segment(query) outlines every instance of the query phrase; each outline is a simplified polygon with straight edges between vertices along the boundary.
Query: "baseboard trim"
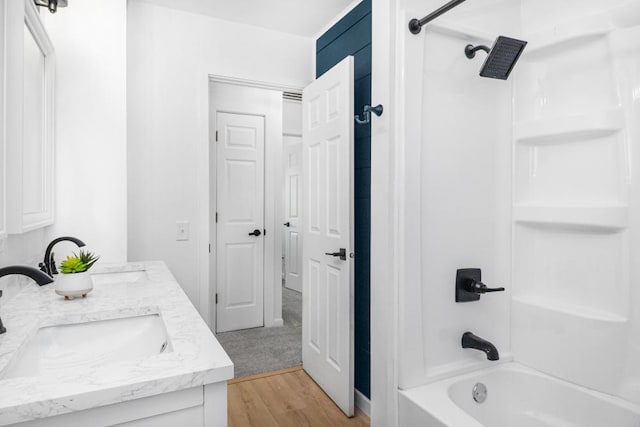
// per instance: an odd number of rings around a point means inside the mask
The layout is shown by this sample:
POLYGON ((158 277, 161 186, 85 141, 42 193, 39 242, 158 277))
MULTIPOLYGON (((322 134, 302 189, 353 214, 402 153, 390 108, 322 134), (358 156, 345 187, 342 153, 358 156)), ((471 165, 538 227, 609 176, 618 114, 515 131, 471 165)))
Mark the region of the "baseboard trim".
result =
POLYGON ((273 319, 272 323, 269 325, 264 325, 267 327, 282 327, 284 324, 283 318, 279 318, 277 319, 273 319))
POLYGON ((355 399, 355 406, 358 408, 369 417, 370 417, 371 409, 371 402, 366 396, 356 389, 354 389, 355 399))

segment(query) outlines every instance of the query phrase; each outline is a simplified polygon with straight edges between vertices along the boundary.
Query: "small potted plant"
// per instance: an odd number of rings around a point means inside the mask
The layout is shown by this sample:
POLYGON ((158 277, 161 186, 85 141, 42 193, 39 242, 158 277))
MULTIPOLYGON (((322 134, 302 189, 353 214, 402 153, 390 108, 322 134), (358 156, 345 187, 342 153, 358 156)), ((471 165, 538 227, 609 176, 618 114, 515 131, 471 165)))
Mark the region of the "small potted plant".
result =
POLYGON ((55 282, 55 291, 58 295, 62 295, 67 299, 72 299, 78 297, 85 297, 93 288, 93 283, 88 271, 97 261, 99 257, 88 251, 80 250, 78 254, 74 253, 61 262, 59 270, 59 274, 55 282))

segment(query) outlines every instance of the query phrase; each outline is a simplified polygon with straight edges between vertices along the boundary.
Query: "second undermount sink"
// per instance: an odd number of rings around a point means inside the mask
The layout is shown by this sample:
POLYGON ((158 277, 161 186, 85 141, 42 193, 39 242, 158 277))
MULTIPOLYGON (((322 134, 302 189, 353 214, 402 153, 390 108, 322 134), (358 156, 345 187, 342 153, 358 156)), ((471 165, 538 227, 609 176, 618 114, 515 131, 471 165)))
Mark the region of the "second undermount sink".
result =
POLYGON ((23 350, 18 352, 18 358, 10 364, 4 376, 5 379, 29 376, 35 376, 92 366, 101 366, 109 363, 140 359, 170 351, 171 347, 164 323, 159 314, 141 316, 44 327, 39 329, 23 350))

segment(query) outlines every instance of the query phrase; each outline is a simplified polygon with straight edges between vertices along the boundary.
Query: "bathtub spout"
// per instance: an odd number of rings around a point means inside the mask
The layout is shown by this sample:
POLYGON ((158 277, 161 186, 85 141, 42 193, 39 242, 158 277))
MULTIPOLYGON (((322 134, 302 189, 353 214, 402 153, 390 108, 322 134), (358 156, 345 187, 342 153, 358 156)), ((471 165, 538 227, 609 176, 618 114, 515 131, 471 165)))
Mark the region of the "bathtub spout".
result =
POLYGON ((481 338, 470 332, 465 332, 462 336, 462 348, 470 348, 482 351, 486 353, 487 359, 491 361, 495 361, 499 360, 499 353, 495 346, 491 343, 485 339, 481 338))

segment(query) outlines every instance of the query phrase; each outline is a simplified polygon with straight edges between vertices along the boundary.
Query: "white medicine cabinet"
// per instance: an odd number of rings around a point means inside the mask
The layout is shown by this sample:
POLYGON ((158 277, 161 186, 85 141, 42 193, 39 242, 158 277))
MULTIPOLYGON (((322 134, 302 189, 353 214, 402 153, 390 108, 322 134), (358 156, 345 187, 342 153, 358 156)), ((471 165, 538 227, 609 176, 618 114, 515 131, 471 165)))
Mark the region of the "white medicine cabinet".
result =
POLYGON ((0 221, 3 234, 19 234, 52 224, 54 220, 54 85, 55 58, 53 46, 42 23, 37 9, 32 0, 0 0, 0 7, 5 30, 3 43, 4 61, 2 68, 4 75, 3 99, 4 139, 5 149, 3 186, 5 195, 0 197, 0 202, 5 202, 0 221))
MULTIPOLYGON (((6 236, 7 232, 6 213, 6 180, 7 176, 6 169, 6 149, 5 138, 6 134, 5 119, 5 87, 4 83, 0 85, 0 175, 0 239, 6 236)), ((0 30, 0 82, 5 82, 5 49, 5 32, 0 30)), ((0 0, 0 23, 6 24, 6 2, 9 0, 0 0)))

